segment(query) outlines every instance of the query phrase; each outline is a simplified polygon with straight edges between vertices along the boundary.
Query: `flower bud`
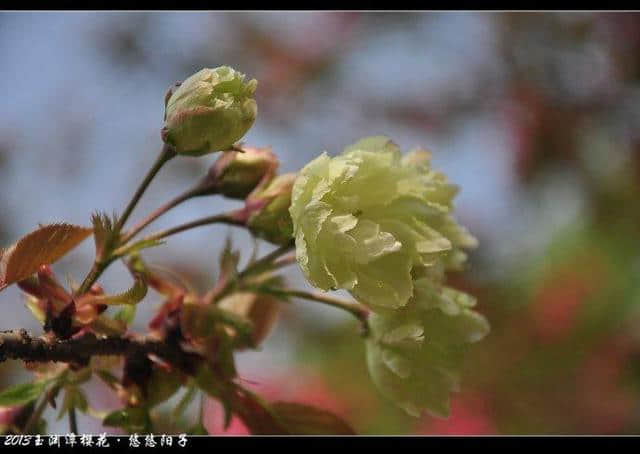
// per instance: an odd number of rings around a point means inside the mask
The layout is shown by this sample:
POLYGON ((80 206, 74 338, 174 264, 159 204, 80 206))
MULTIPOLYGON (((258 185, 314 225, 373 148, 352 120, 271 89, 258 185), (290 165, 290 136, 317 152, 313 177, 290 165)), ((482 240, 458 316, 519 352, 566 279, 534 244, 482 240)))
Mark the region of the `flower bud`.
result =
POLYGON ((254 234, 276 244, 285 244, 293 238, 293 226, 289 210, 291 203, 292 188, 296 177, 296 173, 288 173, 276 177, 262 190, 252 193, 246 202, 246 209, 249 213, 247 225, 254 234))
POLYGON ((176 88, 169 91, 166 102, 165 119, 162 137, 165 142, 173 146, 178 154, 198 156, 211 152, 227 149, 235 142, 244 136, 255 120, 257 113, 257 105, 252 97, 258 82, 254 79, 244 83, 245 75, 238 72, 227 66, 222 66, 214 69, 205 68, 191 76, 176 88))
POLYGON ((256 188, 260 185, 266 185, 273 177, 279 165, 279 161, 270 147, 260 148, 242 146, 237 150, 224 152, 209 170, 208 178, 215 185, 217 192, 227 197, 237 199, 244 199, 256 188))

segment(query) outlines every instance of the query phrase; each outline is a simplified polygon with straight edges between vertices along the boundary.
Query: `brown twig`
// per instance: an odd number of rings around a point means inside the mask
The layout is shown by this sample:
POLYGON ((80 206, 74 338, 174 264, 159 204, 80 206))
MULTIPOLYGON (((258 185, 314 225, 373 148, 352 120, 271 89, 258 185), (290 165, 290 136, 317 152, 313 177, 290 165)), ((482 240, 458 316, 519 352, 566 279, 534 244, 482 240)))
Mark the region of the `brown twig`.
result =
POLYGON ((61 362, 87 365, 92 356, 101 356, 112 355, 129 356, 139 354, 154 354, 183 371, 188 372, 192 371, 194 364, 193 354, 185 352, 177 345, 168 342, 145 338, 139 338, 111 337, 99 338, 90 333, 76 339, 49 341, 45 339, 31 336, 24 330, 0 331, 0 362, 10 359, 20 359, 25 361, 44 362, 61 362))

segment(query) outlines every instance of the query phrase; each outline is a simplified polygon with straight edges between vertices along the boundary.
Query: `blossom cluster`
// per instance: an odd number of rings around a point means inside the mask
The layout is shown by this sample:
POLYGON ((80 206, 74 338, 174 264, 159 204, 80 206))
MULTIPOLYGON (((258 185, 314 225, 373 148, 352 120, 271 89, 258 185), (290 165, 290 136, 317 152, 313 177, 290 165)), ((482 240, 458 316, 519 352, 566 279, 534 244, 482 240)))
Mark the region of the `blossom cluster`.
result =
POLYGON ((431 168, 429 151, 415 150, 403 156, 399 147, 386 137, 378 136, 363 139, 345 149, 343 153, 333 158, 324 153, 303 168, 294 184, 290 212, 293 221, 297 260, 310 283, 324 290, 344 289, 373 312, 369 320, 372 333, 367 342, 367 359, 371 377, 383 394, 391 398, 411 414, 418 415, 422 409, 441 416, 448 415, 448 394, 459 387, 458 371, 466 345, 478 341, 488 333, 489 325, 484 317, 472 310, 475 302, 472 297, 444 285, 446 270, 460 270, 467 257, 464 251, 477 246, 477 240, 453 218, 453 199, 459 189, 442 174, 431 168))

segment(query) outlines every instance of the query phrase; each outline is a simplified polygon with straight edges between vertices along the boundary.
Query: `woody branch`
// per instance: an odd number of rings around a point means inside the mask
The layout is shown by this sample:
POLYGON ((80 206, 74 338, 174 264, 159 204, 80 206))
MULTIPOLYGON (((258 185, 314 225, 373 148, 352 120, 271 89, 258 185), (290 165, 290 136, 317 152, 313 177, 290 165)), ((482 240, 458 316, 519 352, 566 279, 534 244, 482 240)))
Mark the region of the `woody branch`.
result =
POLYGON ((0 331, 0 362, 10 359, 20 359, 25 361, 42 362, 62 362, 86 365, 93 356, 102 356, 111 355, 130 356, 144 354, 154 354, 181 370, 187 372, 191 370, 193 366, 192 354, 184 352, 179 346, 166 341, 144 338, 135 339, 120 337, 113 337, 99 338, 90 333, 76 339, 49 341, 42 338, 32 336, 24 330, 0 331))

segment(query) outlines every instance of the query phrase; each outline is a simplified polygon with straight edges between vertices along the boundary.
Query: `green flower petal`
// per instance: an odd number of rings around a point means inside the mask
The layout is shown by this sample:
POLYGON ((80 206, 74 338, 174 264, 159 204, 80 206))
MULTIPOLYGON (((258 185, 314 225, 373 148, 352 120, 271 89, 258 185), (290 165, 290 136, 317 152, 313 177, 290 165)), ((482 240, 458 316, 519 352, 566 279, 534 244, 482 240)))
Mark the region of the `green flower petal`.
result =
POLYGON ((363 139, 348 147, 338 156, 330 158, 324 153, 305 166, 299 174, 293 188, 290 212, 298 244, 305 248, 304 254, 298 254, 302 269, 309 282, 321 288, 342 288, 350 291, 354 297, 375 311, 383 311, 405 306, 413 294, 412 271, 425 265, 440 270, 461 268, 466 258, 463 249, 475 247, 475 239, 451 217, 453 199, 458 189, 447 181, 446 176, 431 169, 428 152, 418 150, 403 157, 398 147, 386 137, 377 136, 363 139))
POLYGON ((459 373, 467 346, 483 338, 489 331, 488 322, 479 314, 468 308, 475 303, 472 298, 446 287, 443 292, 421 292, 427 284, 426 280, 416 282, 416 294, 408 306, 388 315, 373 314, 370 318, 371 336, 367 343, 367 362, 372 379, 383 395, 394 401, 412 415, 417 416, 424 410, 436 416, 447 417, 449 410, 449 394, 460 389, 459 373))

